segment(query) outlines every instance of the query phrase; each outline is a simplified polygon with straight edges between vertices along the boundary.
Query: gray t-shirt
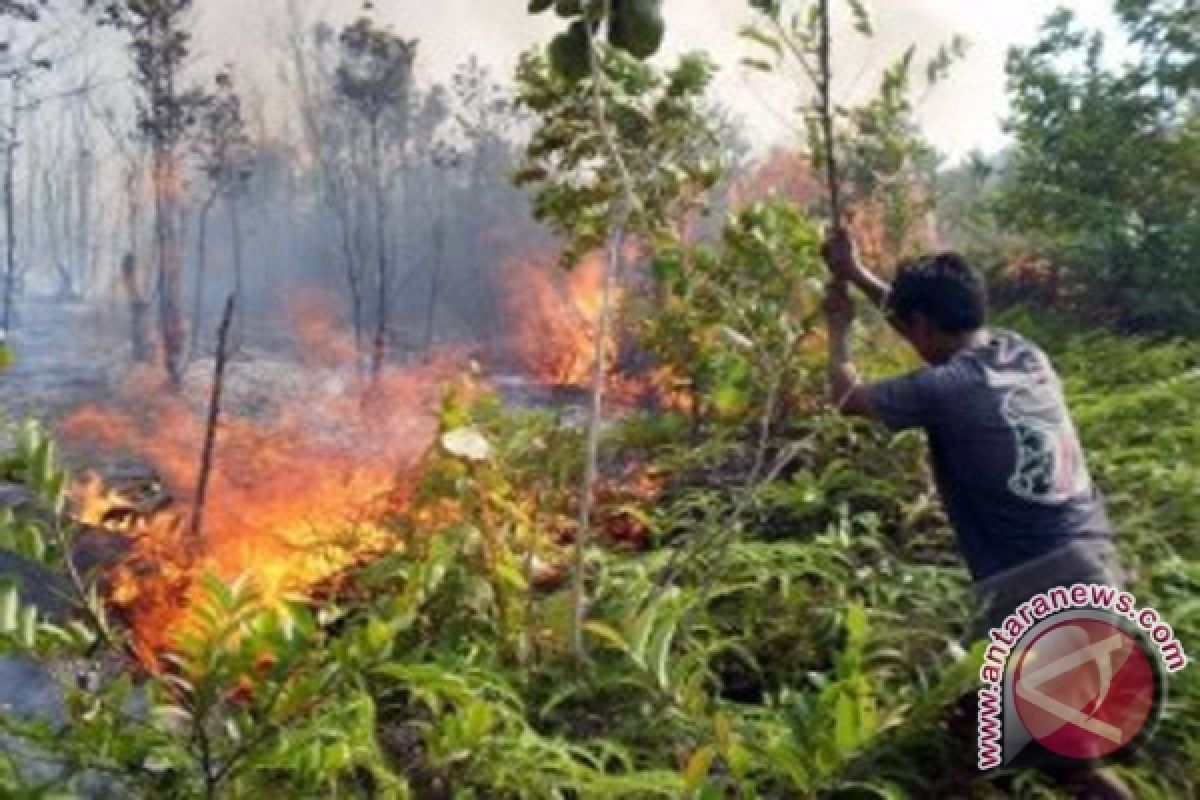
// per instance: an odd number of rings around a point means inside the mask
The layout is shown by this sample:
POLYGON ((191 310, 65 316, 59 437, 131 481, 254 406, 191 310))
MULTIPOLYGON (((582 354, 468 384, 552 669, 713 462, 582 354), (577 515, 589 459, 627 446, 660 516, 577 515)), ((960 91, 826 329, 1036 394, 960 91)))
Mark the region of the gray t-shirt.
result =
POLYGON ((894 432, 918 427, 927 431, 936 481, 948 516, 956 531, 959 547, 976 581, 1042 556, 1078 537, 1112 537, 1103 499, 1092 483, 1058 377, 1043 351, 1017 334, 1003 330, 990 330, 981 344, 963 350, 944 365, 927 367, 909 375, 872 385, 868 392, 877 417, 894 432))

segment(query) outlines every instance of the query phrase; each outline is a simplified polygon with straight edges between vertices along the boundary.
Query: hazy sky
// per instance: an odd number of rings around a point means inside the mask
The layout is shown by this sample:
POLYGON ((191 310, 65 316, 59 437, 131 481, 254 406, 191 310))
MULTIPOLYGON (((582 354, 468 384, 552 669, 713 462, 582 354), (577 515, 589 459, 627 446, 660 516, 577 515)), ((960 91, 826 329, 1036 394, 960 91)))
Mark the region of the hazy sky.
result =
MULTIPOLYGON (((837 84, 841 96, 853 98, 873 91, 879 70, 914 42, 926 57, 957 32, 971 41, 970 53, 945 82, 923 98, 919 116, 931 140, 946 153, 957 158, 977 146, 990 151, 1004 143, 999 121, 1006 109, 1003 64, 1008 47, 1033 41, 1041 21, 1058 5, 1071 6, 1088 24, 1116 33, 1107 0, 1007 0, 998 3, 975 0, 866 0, 874 15, 876 36, 866 41, 849 30, 844 19, 835 18, 837 84)), ((425 80, 444 79, 472 51, 508 75, 519 53, 533 42, 546 39, 559 25, 554 18, 533 18, 525 13, 526 0, 378 0, 376 6, 398 31, 421 39, 421 67, 425 80)), ((745 117, 748 139, 762 146, 794 135, 791 127, 797 98, 786 85, 740 66, 739 60, 752 50, 736 33, 751 17, 745 0, 666 0, 668 39, 664 56, 691 48, 709 49, 722 67, 717 86, 719 98, 745 117)), ((277 39, 286 0, 198 0, 199 48, 216 59, 257 63, 256 72, 269 82, 269 62, 275 54, 271 41, 277 39)), ((293 0, 308 15, 347 19, 361 8, 359 0, 293 0)))

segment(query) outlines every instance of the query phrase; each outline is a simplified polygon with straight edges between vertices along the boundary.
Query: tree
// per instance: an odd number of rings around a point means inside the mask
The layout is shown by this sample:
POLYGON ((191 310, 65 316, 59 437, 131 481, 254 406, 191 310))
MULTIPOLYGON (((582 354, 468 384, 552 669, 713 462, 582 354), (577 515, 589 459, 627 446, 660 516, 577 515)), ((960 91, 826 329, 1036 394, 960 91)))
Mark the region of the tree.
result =
MULTIPOLYGON (((879 217, 882 229, 884 253, 892 260, 913 255, 929 246, 928 239, 922 240, 920 222, 934 210, 936 203, 935 180, 939 156, 921 132, 915 118, 917 102, 913 99, 915 47, 910 47, 900 59, 885 70, 876 96, 862 106, 848 110, 846 128, 840 132, 839 143, 845 162, 845 175, 850 203, 879 217)), ((926 67, 924 93, 928 93, 945 74, 953 63, 965 54, 967 45, 964 39, 956 37, 940 48, 926 67)))
POLYGON ((1200 114, 1194 98, 1200 83, 1200 35, 1195 6, 1185 0, 1120 0, 1115 8, 1140 59, 1118 69, 1105 68, 1103 36, 1080 29, 1070 11, 1060 10, 1046 20, 1037 45, 1010 53, 1007 68, 1013 112, 1008 124, 1016 142, 998 199, 998 216, 1051 262, 1059 280, 1081 291, 1091 308, 1106 310, 1113 322, 1133 327, 1159 326, 1186 331, 1200 330, 1200 273, 1194 268, 1200 248, 1200 114))
MULTIPOLYGON (((523 55, 517 71, 519 101, 538 118, 516 180, 533 189, 534 215, 564 237, 563 267, 574 267, 584 254, 602 247, 607 252, 594 357, 591 405, 575 549, 572 646, 578 660, 586 657, 583 632, 586 615, 586 556, 590 541, 591 511, 604 406, 607 355, 612 339, 613 294, 622 271, 627 239, 634 236, 650 246, 678 231, 677 222, 717 180, 720 165, 710 158, 716 136, 709 126, 703 97, 715 70, 710 60, 699 54, 685 55, 675 68, 664 74, 639 60, 655 53, 663 33, 657 3, 601 3, 565 9, 573 19, 545 52, 536 50, 523 55), (654 12, 635 19, 625 16, 634 12, 654 12), (603 27, 607 45, 596 37, 603 27)), ((544 12, 551 4, 534 2, 530 9, 544 12)))
POLYGON ((430 162, 437 175, 433 189, 435 197, 432 203, 433 219, 431 226, 430 289, 427 302, 424 341, 424 353, 427 360, 431 358, 434 349, 438 306, 440 302, 444 276, 446 255, 447 175, 461 164, 461 154, 453 147, 445 145, 440 147, 435 147, 430 155, 430 162))
POLYGON ((196 346, 203 318, 203 301, 207 256, 208 217, 215 202, 219 199, 223 202, 227 216, 234 274, 233 294, 237 311, 231 341, 237 341, 244 306, 243 285, 243 236, 240 203, 245 196, 255 168, 254 146, 247 132, 242 110, 242 101, 237 91, 232 70, 226 66, 215 75, 213 92, 205 98, 198 115, 197 134, 194 149, 199 169, 208 182, 208 190, 201 208, 198 234, 198 259, 192 319, 193 325, 192 348, 196 346))
POLYGON ((125 245, 120 261, 120 280, 129 304, 132 358, 137 363, 152 363, 154 355, 151 336, 150 302, 146 297, 145 280, 139 267, 141 260, 142 195, 144 187, 146 153, 141 138, 128 135, 119 123, 116 112, 107 107, 97 116, 105 127, 120 156, 120 180, 124 206, 125 245))
MULTIPOLYGON (((776 71, 786 62, 798 67, 813 98, 799 110, 807 136, 808 151, 813 167, 823 172, 827 204, 825 209, 834 225, 849 224, 852 211, 876 210, 883 221, 885 249, 892 258, 903 254, 911 246, 908 240, 916 220, 933 205, 932 177, 937 157, 915 124, 911 74, 916 50, 914 46, 884 72, 877 95, 861 107, 849 108, 836 103, 832 70, 832 0, 804 0, 794 5, 783 0, 749 0, 749 5, 759 13, 759 22, 742 29, 742 36, 757 47, 764 57, 744 58, 743 64, 766 73, 776 71)), ((957 36, 938 49, 924 70, 927 84, 931 88, 965 52, 966 41, 957 36)), ((873 34, 871 19, 862 0, 846 0, 856 33, 865 37, 873 34)))
POLYGON ((467 176, 465 216, 474 223, 466 234, 467 261, 474 267, 477 313, 474 317, 480 339, 494 341, 498 334, 499 314, 496 302, 497 288, 493 282, 490 268, 494 262, 485 248, 485 238, 494 225, 502 222, 495 213, 507 207, 512 188, 506 180, 497 184, 488 181, 493 175, 510 173, 514 158, 512 141, 521 121, 520 110, 512 91, 496 82, 488 69, 473 56, 455 70, 451 83, 451 91, 455 103, 457 127, 470 147, 462 156, 467 176), (497 189, 508 190, 497 198, 497 189))
POLYGON ((4 218, 6 237, 6 247, 2 329, 6 331, 11 329, 14 322, 14 306, 18 269, 16 261, 17 244, 15 183, 16 157, 21 135, 21 117, 28 109, 23 94, 36 72, 50 69, 52 63, 38 55, 36 45, 24 53, 14 56, 6 44, 0 51, 3 55, 0 79, 8 82, 9 96, 8 118, 3 126, 4 168, 4 218))
POLYGON ((323 23, 309 25, 297 0, 288 3, 287 51, 305 143, 317 163, 314 173, 320 205, 332 218, 338 258, 341 264, 348 292, 350 319, 354 333, 355 350, 360 369, 363 361, 366 318, 365 307, 366 248, 361 223, 360 205, 356 190, 352 145, 353 126, 338 106, 334 76, 337 55, 331 46, 335 37, 331 28, 323 23))
POLYGON ((203 97, 198 90, 181 88, 181 73, 189 51, 191 37, 187 27, 193 0, 122 0, 103 4, 101 21, 128 32, 135 68, 134 79, 139 91, 137 106, 137 131, 151 148, 154 197, 154 214, 156 286, 164 365, 170 384, 177 389, 182 385, 186 328, 183 311, 181 222, 182 180, 180 151, 203 97))
POLYGON ((394 265, 390 256, 389 235, 391 175, 384 151, 390 145, 403 154, 409 131, 409 108, 412 94, 413 74, 418 42, 400 37, 386 28, 378 27, 370 18, 362 17, 344 29, 338 37, 340 60, 336 74, 337 94, 365 125, 367 137, 367 181, 370 186, 374 225, 374 255, 376 270, 376 309, 375 330, 372 344, 371 375, 376 380, 381 374, 388 351, 391 291, 394 265), (392 135, 385 142, 385 128, 390 122, 392 135))

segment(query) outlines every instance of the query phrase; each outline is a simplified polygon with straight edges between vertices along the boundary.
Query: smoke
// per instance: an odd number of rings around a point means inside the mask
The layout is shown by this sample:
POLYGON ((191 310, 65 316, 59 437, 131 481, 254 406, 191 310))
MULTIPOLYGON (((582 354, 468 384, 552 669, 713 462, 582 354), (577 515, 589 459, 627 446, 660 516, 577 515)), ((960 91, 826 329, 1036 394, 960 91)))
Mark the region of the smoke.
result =
MULTIPOLYGON (((972 50, 942 86, 925 98, 918 114, 929 138, 954 160, 977 147, 990 152, 1004 145, 1000 122, 1007 109, 1004 82, 1004 59, 1010 46, 1031 43, 1042 20, 1059 5, 1074 9, 1083 22, 1120 38, 1108 3, 1095 0, 1014 0, 1001 4, 957 3, 938 0, 867 0, 877 33, 868 40, 855 34, 845 5, 835 2, 837 88, 847 103, 859 100, 873 92, 881 70, 915 43, 921 60, 959 33, 972 42, 972 50)), ((715 86, 717 97, 745 120, 745 137, 760 149, 796 139, 795 107, 802 99, 794 90, 794 81, 780 81, 745 68, 739 62, 752 51, 737 32, 754 18, 745 0, 665 0, 668 29, 664 58, 692 48, 708 50, 723 68, 715 86)), ((376 11, 399 31, 421 39, 420 68, 426 80, 441 80, 472 53, 507 76, 523 50, 552 36, 559 25, 553 16, 530 17, 524 0, 444 0, 438 4, 411 0, 378 0, 376 11)), ((289 2, 301 8, 306 16, 341 21, 354 17, 362 7, 358 2, 312 0, 200 0, 200 45, 213 59, 245 63, 248 57, 261 59, 254 69, 265 77, 272 75, 272 52, 261 45, 276 39, 289 2)))

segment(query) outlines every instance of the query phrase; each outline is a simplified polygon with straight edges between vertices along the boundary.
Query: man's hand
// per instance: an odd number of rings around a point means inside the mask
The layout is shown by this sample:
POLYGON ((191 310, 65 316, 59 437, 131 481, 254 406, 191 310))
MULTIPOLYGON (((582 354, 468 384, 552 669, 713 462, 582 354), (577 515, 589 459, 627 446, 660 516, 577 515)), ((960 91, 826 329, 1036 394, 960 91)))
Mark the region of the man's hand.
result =
POLYGON ((855 308, 846 283, 841 280, 834 280, 829 286, 823 307, 828 320, 828 344, 829 352, 828 373, 830 400, 836 410, 844 414, 870 417, 873 413, 869 393, 859 385, 857 374, 851 359, 849 330, 854 320, 855 308))
POLYGON ((830 284, 823 304, 823 308, 827 318, 831 336, 837 333, 844 334, 850 327, 854 320, 855 314, 855 305, 849 293, 846 281, 836 280, 830 284))
POLYGON ((822 247, 822 256, 833 275, 845 282, 855 283, 859 281, 861 272, 854 244, 848 232, 843 227, 836 227, 828 237, 822 247))
MULTIPOLYGON (((833 230, 822 247, 822 254, 837 282, 852 284, 862 291, 875 306, 886 313, 891 287, 887 282, 881 279, 859 262, 855 246, 849 234, 844 228, 838 227, 833 230)), ((889 315, 889 322, 895 326, 895 320, 889 315)))

